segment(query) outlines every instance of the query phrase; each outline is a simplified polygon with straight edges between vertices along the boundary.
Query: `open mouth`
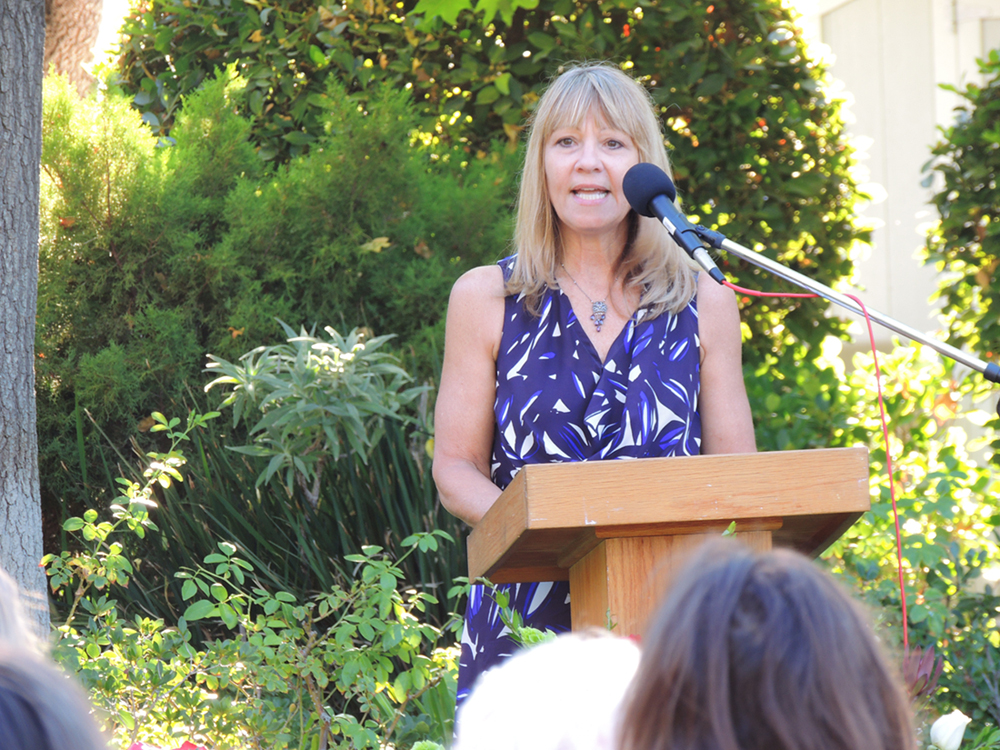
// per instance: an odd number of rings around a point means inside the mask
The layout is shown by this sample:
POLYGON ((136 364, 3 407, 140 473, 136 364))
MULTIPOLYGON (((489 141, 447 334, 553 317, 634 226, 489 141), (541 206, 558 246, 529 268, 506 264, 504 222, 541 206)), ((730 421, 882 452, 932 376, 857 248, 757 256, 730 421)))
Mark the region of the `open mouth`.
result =
POLYGON ((580 188, 572 191, 574 195, 586 201, 598 201, 609 195, 609 191, 603 189, 593 188, 580 188))

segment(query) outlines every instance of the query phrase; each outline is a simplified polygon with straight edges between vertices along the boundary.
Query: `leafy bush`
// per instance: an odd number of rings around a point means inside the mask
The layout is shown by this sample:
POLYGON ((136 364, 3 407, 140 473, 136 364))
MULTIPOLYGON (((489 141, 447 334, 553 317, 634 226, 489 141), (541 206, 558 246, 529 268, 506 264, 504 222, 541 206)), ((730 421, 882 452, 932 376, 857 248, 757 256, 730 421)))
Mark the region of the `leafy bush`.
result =
MULTIPOLYGON (((1000 666, 997 633, 1000 599, 981 575, 1000 564, 1000 479, 968 454, 991 435, 971 443, 959 418, 964 415, 953 374, 932 355, 910 347, 898 347, 892 354, 880 356, 901 527, 910 644, 919 648, 933 647, 945 663, 939 686, 943 691, 931 702, 934 710, 958 708, 974 719, 976 727, 1000 723, 989 687, 1000 675, 990 663, 1000 666)), ((843 576, 877 610, 885 640, 897 648, 901 648, 902 622, 894 527, 884 449, 872 447, 872 508, 824 556, 835 572, 843 576)), ((856 399, 844 436, 876 446, 881 442, 875 398, 875 376, 871 355, 858 355, 843 387, 850 388, 856 399)), ((988 416, 975 410, 969 416, 981 424, 988 416)))
MULTIPOLYGON (((219 539, 231 540, 254 566, 258 579, 268 587, 288 591, 303 599, 311 592, 326 590, 351 570, 342 563, 342 555, 360 553, 363 545, 376 543, 396 558, 404 554, 402 540, 413 534, 440 528, 456 540, 464 533, 460 522, 438 505, 430 473, 430 459, 422 449, 418 453, 398 421, 387 421, 384 435, 371 449, 367 466, 349 455, 326 466, 316 510, 297 492, 292 501, 277 480, 258 487, 257 480, 269 461, 231 452, 235 436, 221 425, 212 425, 193 437, 195 460, 188 466, 186 482, 164 490, 154 519, 162 530, 161 543, 146 550, 135 576, 137 582, 119 597, 123 604, 174 623, 183 613, 180 583, 173 580, 173 572, 214 552, 219 539)), ((438 604, 428 604, 429 621, 442 625, 451 613, 444 596, 454 578, 467 574, 464 545, 440 544, 431 538, 420 553, 399 562, 408 585, 436 596, 438 604)))
MULTIPOLYGON (((209 387, 222 383, 234 387, 224 403, 233 407, 234 421, 252 426, 248 431, 231 431, 211 423, 191 436, 199 460, 189 467, 187 483, 157 487, 158 506, 151 516, 164 531, 159 543, 136 554, 142 561, 131 574, 135 584, 119 595, 119 602, 174 623, 183 614, 181 585, 173 580, 173 572, 214 553, 219 538, 236 543, 263 583, 303 598, 330 587, 351 572, 341 561, 346 554, 360 554, 367 545, 378 544, 395 557, 409 587, 438 596, 467 568, 463 546, 439 545, 433 535, 420 543, 420 556, 405 556, 405 538, 436 530, 453 541, 463 533, 462 524, 438 505, 431 476, 427 426, 404 417, 399 408, 426 388, 402 388, 410 378, 383 350, 387 336, 365 341, 357 330, 345 339, 329 328, 327 341, 285 327, 290 343, 254 349, 234 364, 213 357, 217 377, 209 387)), ((452 613, 442 597, 429 603, 429 621, 443 625, 452 613)))
MULTIPOLYGON (((253 118, 253 140, 265 158, 298 153, 324 134, 316 115, 325 105, 322 95, 329 80, 339 80, 352 104, 368 107, 383 81, 410 92, 428 137, 485 153, 496 140, 515 142, 544 85, 569 59, 615 59, 650 87, 670 137, 679 191, 697 218, 829 285, 851 274, 848 248, 868 235, 852 224, 856 185, 850 175, 852 153, 843 138, 839 105, 824 95, 825 71, 809 58, 789 11, 777 0, 743 0, 630 5, 619 2, 592 3, 557 0, 536 3, 479 3, 473 11, 470 0, 389 3, 354 0, 331 7, 315 0, 234 0, 223 8, 207 1, 154 0, 127 23, 120 73, 135 104, 165 132, 182 96, 195 89, 220 64, 236 64, 250 82, 251 93, 244 110, 253 118)), ((756 304, 747 317, 749 358, 757 365, 773 352, 785 370, 810 357, 826 335, 844 333, 839 319, 823 317, 824 302, 802 301, 756 304), (795 351, 795 340, 808 345, 795 351)), ((738 261, 726 270, 771 287, 765 274, 738 261)))
POLYGON ((938 297, 944 302, 945 312, 959 341, 984 351, 987 357, 996 357, 1000 340, 1000 319, 997 314, 997 291, 991 288, 991 278, 1000 262, 1000 190, 994 177, 1000 170, 1000 134, 997 130, 997 119, 1000 112, 1000 51, 994 50, 981 64, 981 72, 988 79, 984 85, 968 84, 965 90, 945 87, 961 95, 965 101, 958 109, 956 124, 943 130, 943 138, 932 150, 935 158, 927 167, 942 183, 933 199, 941 219, 928 238, 927 259, 949 273, 949 283, 941 285, 938 297))
POLYGON ((941 218, 928 235, 925 260, 946 273, 935 297, 943 303, 943 313, 952 340, 980 353, 985 359, 995 361, 1000 354, 1000 307, 992 279, 1000 263, 1000 189, 995 178, 1000 168, 1000 132, 997 128, 997 117, 1000 112, 1000 51, 994 50, 980 64, 986 82, 983 86, 968 84, 965 90, 945 87, 961 95, 965 101, 958 107, 955 125, 942 130, 943 139, 931 150, 935 158, 928 165, 927 185, 933 183, 941 187, 932 198, 941 218))
POLYGON ((225 73, 189 97, 172 133, 173 146, 152 136, 126 100, 112 92, 99 99, 80 100, 61 79, 46 81, 43 210, 37 335, 40 456, 47 516, 59 518, 63 504, 101 503, 100 495, 119 470, 150 406, 162 411, 189 400, 209 351, 229 360, 278 338, 277 318, 295 323, 361 323, 371 330, 396 332, 395 350, 422 379, 435 376, 448 289, 461 271, 500 256, 508 234, 506 185, 502 161, 477 160, 465 165, 409 144, 413 113, 400 95, 384 89, 362 113, 333 92, 324 117, 329 131, 308 156, 278 170, 262 164, 248 144, 249 123, 233 111, 246 92, 242 82, 225 73), (107 438, 91 427, 88 412, 107 438))
MULTIPOLYGON (((941 217, 928 235, 925 259, 943 272, 936 296, 942 303, 950 340, 980 353, 985 359, 996 361, 1000 347, 1000 309, 991 279, 1000 261, 1000 194, 994 177, 1000 167, 1000 134, 996 127, 1000 101, 1000 52, 994 50, 980 63, 986 84, 968 84, 964 90, 946 86, 963 97, 954 126, 942 129, 942 139, 933 149, 926 184, 937 187, 933 200, 941 217)), ((1000 519, 995 489, 981 471, 969 473, 962 453, 957 446, 951 453, 942 452, 947 468, 935 478, 937 487, 944 487, 960 502, 952 503, 940 495, 928 507, 941 514, 936 522, 952 531, 942 539, 922 546, 928 592, 917 614, 931 639, 938 639, 945 659, 942 700, 978 720, 1000 726, 1000 639, 997 635, 1000 605, 996 584, 983 585, 982 571, 996 569, 1000 519)), ((952 398, 983 399, 988 393, 981 378, 954 383, 952 398)), ((992 414, 978 421, 987 423, 986 440, 992 439, 992 463, 996 464, 996 430, 1000 423, 992 414)))
POLYGON ((268 467, 257 479, 258 487, 283 471, 285 488, 290 498, 297 484, 312 507, 317 508, 324 464, 348 452, 365 464, 369 448, 383 435, 385 418, 401 419, 400 408, 428 389, 418 388, 401 389, 410 379, 405 371, 393 363, 391 356, 377 350, 391 337, 377 337, 368 341, 356 328, 346 339, 328 326, 328 341, 314 337, 302 329, 298 334, 284 323, 288 344, 260 347, 242 356, 238 365, 209 354, 209 368, 221 374, 206 386, 206 391, 217 385, 233 386, 223 405, 232 406, 234 427, 243 419, 256 422, 250 429, 253 444, 231 447, 235 451, 269 459, 268 467))
MULTIPOLYGON (((390 741, 399 748, 430 739, 445 742, 452 730, 457 650, 437 648, 443 632, 420 619, 431 596, 413 591, 398 591, 403 572, 374 545, 346 558, 356 574, 305 600, 258 584, 253 565, 238 555, 236 546, 224 541, 195 569, 178 571, 186 607, 175 628, 149 617, 122 618, 116 600, 133 568, 121 551, 129 544, 127 529, 144 539, 148 529, 155 529, 148 516, 155 485, 168 486, 180 479, 185 459, 178 446, 214 415, 191 415, 183 431, 178 422, 155 414, 155 430, 164 432, 171 443, 167 454, 150 453, 144 484, 123 480, 120 503, 111 506, 114 522, 99 520, 97 511, 66 520, 66 530, 80 535, 80 551, 45 557, 53 590, 72 589, 75 604, 65 624, 58 629, 53 655, 83 681, 113 737, 125 747, 137 741, 172 744, 188 739, 218 747, 287 748, 380 748, 390 741), (195 647, 194 629, 216 635, 203 647, 195 647), (77 617, 76 604, 86 615, 77 617)), ((438 534, 417 534, 403 541, 407 554, 427 549, 438 534)))
MULTIPOLYGON (((426 389, 401 389, 409 378, 382 350, 387 337, 364 340, 356 330, 346 340, 329 328, 327 341, 285 327, 290 343, 252 350, 234 364, 213 358, 218 377, 210 386, 222 383, 234 387, 224 403, 232 406, 234 420, 252 425, 247 446, 238 444, 243 435, 210 427, 194 437, 200 460, 190 468, 188 485, 166 489, 155 517, 166 533, 159 548, 146 553, 135 600, 142 608, 174 621, 179 615, 180 585, 169 583, 173 572, 213 552, 218 538, 236 542, 263 581, 303 597, 312 591, 324 590, 349 573, 342 564, 343 555, 360 553, 367 544, 379 544, 395 557, 404 555, 403 540, 417 533, 439 530, 454 541, 462 532, 461 524, 437 504, 424 441, 430 436, 420 423, 408 439, 399 407, 426 389)), ((465 568, 464 548, 440 544, 432 537, 421 544, 421 555, 403 558, 399 564, 408 584, 429 594, 442 593, 465 568)), ((439 605, 430 605, 429 620, 444 624, 450 614, 441 596, 439 605)))

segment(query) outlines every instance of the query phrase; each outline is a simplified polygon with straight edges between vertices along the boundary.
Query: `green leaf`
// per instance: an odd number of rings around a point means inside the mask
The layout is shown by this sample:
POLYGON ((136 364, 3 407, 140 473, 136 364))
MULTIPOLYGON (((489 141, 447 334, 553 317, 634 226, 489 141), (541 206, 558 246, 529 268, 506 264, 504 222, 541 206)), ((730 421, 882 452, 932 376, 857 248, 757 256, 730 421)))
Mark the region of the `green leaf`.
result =
POLYGON ((211 601, 205 600, 199 600, 190 605, 185 611, 183 617, 190 622, 199 620, 209 616, 216 610, 215 606, 211 601))
POLYGON ((122 724, 130 731, 134 730, 135 726, 135 720, 131 713, 124 709, 120 709, 117 714, 122 724))
POLYGON ((501 92, 494 86, 486 86, 480 90, 476 98, 476 104, 484 105, 491 104, 501 97, 501 92))
POLYGON ((455 25, 459 13, 463 10, 471 9, 472 5, 471 0, 420 0, 412 10, 413 14, 422 14, 428 17, 439 16, 448 25, 455 25))
POLYGON ((301 146, 313 143, 317 139, 314 135, 300 131, 294 130, 283 135, 284 140, 293 145, 301 146))
POLYGON ((929 612, 928 608, 923 605, 918 604, 908 608, 908 616, 909 622, 915 624, 920 623, 927 619, 929 612))
POLYGON ((219 542, 217 546, 227 557, 232 555, 236 553, 237 547, 233 544, 229 542, 219 542))
POLYGON ((534 46, 540 50, 547 52, 553 49, 556 45, 555 39, 551 35, 538 31, 528 34, 528 41, 534 46))
POLYGON ((376 635, 372 626, 369 622, 363 621, 358 624, 358 632, 365 640, 370 642, 374 640, 376 635))
POLYGON ((310 45, 309 50, 309 54, 310 58, 315 65, 320 68, 325 67, 328 61, 326 56, 318 46, 314 45, 310 45))
POLYGON ((236 612, 232 606, 227 603, 223 603, 219 605, 219 615, 223 622, 228 628, 232 629, 236 628, 238 621, 238 617, 236 612))

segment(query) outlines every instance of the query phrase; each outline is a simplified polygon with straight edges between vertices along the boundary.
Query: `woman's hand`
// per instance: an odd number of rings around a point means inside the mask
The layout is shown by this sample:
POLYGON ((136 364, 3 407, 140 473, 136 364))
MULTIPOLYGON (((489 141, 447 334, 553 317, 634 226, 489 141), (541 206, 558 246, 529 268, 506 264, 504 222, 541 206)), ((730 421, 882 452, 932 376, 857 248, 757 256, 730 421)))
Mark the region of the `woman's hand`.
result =
POLYGON ((741 334, 739 313, 734 292, 711 279, 707 273, 700 273, 698 282, 697 305, 699 317, 699 335, 702 352, 699 408, 702 426, 701 453, 706 454, 722 454, 756 452, 754 429, 742 372, 741 334))
POLYGON ((490 464, 495 421, 494 412, 497 355, 503 328, 504 304, 504 282, 500 266, 484 266, 469 271, 456 282, 451 292, 447 316, 445 346, 441 380, 435 411, 435 430, 433 474, 444 508, 474 527, 501 493, 490 479, 490 464))

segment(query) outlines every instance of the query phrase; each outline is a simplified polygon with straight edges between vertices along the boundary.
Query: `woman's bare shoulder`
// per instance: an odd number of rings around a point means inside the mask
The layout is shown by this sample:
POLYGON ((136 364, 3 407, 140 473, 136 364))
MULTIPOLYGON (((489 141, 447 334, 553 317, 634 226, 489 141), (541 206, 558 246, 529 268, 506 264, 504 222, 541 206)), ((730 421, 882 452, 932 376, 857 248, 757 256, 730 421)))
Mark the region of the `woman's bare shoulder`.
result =
POLYGON ((449 340, 462 349, 479 344, 495 361, 503 329, 505 286, 502 269, 498 266, 481 266, 466 272, 454 284, 449 301, 446 337, 446 355, 449 340))
POLYGON ((703 362, 708 351, 727 351, 739 355, 742 337, 739 311, 735 294, 733 290, 716 282, 705 273, 700 273, 698 283, 697 300, 699 335, 702 350, 701 354, 703 362))
POLYGON ((736 296, 732 289, 720 284, 714 280, 706 273, 698 273, 697 297, 699 313, 704 309, 716 310, 721 308, 725 310, 736 309, 736 296))
POLYGON ((502 269, 497 265, 481 266, 472 269, 463 274, 454 284, 451 295, 451 302, 468 300, 480 304, 487 300, 495 300, 502 301, 505 295, 505 286, 502 269))

